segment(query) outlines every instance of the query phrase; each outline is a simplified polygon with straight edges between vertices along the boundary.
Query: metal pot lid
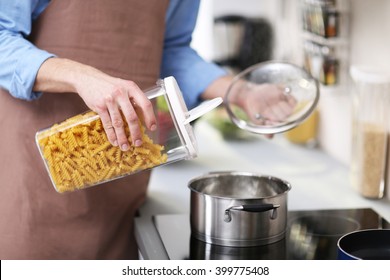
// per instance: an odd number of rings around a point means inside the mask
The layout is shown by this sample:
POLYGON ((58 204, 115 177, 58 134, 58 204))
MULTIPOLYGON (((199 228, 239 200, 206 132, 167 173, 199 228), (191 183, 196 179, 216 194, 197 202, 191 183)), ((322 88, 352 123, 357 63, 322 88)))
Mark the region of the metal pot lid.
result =
POLYGON ((242 129, 253 133, 262 134, 274 134, 283 132, 293 128, 304 121, 313 111, 317 104, 319 99, 319 86, 318 81, 302 68, 290 63, 282 62, 270 61, 257 64, 245 70, 237 75, 233 80, 227 91, 224 102, 227 111, 233 123, 242 129))

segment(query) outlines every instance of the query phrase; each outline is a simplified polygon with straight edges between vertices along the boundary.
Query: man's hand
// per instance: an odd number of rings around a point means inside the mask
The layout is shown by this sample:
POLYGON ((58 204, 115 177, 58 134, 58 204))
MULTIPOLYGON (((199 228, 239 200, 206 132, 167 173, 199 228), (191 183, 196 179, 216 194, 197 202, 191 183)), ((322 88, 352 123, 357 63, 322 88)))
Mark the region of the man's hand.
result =
POLYGON ((289 89, 272 84, 255 84, 247 82, 243 82, 241 86, 235 90, 238 92, 231 93, 234 95, 233 101, 246 112, 251 121, 255 124, 264 125, 269 125, 281 123, 287 120, 288 117, 292 114, 297 103, 295 99, 290 93, 289 89))
MULTIPOLYGON (((256 84, 243 80, 241 81, 237 81, 229 94, 228 102, 237 106, 243 110, 247 115, 249 119, 253 124, 264 125, 271 125, 283 122, 293 113, 296 106, 297 101, 290 93, 289 89, 272 84, 256 84)), ((205 91, 202 95, 202 99, 210 99, 218 96, 225 97, 230 85, 232 84, 234 77, 230 76, 224 76, 213 82, 205 91)), ((272 138, 273 134, 268 134, 267 137, 272 138)))
POLYGON ((48 92, 75 92, 82 98, 88 107, 99 115, 101 119, 108 138, 112 145, 119 146, 124 151, 129 150, 129 143, 125 131, 125 124, 129 126, 131 141, 133 145, 138 146, 142 144, 142 135, 140 126, 141 118, 149 130, 156 130, 156 120, 151 102, 134 82, 113 77, 106 74, 92 67, 69 60, 58 58, 52 58, 45 61, 42 65, 38 73, 35 85, 34 90, 48 92))

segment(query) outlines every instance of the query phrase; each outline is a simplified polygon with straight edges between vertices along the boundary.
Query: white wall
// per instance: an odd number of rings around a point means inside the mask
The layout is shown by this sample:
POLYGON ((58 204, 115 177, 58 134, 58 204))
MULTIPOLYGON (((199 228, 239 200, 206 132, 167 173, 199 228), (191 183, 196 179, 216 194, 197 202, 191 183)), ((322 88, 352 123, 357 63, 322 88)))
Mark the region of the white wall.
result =
MULTIPOLYGON (((376 68, 381 71, 389 71, 390 59, 390 18, 390 1, 386 0, 351 0, 350 13, 350 43, 349 47, 350 51, 350 64, 365 65, 376 68)), ((327 152, 339 160, 350 165, 351 155, 351 144, 352 140, 351 131, 351 96, 353 93, 353 87, 350 80, 349 87, 333 92, 323 92, 320 104, 321 113, 320 134, 321 147, 327 152)))
POLYGON ((386 0, 373 0, 369 1, 363 0, 352 0, 352 4, 351 11, 352 15, 351 50, 351 62, 359 64, 368 64, 379 67, 389 67, 390 61, 390 1, 386 0))

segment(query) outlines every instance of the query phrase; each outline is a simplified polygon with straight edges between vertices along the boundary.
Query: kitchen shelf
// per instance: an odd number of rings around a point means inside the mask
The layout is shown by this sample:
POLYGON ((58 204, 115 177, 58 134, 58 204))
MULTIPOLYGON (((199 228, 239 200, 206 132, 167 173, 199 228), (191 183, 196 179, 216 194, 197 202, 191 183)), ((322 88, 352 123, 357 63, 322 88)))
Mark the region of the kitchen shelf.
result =
POLYGON ((301 37, 303 42, 304 60, 305 67, 313 76, 319 80, 322 88, 326 88, 330 91, 343 88, 348 82, 349 55, 350 45, 349 35, 350 19, 350 0, 302 0, 301 4, 302 22, 301 37), (329 30, 333 30, 332 34, 329 30))
POLYGON ((326 38, 307 31, 303 31, 302 35, 302 39, 311 41, 321 45, 325 45, 334 47, 341 46, 347 46, 349 45, 349 41, 347 38, 341 37, 343 38, 337 37, 326 38))

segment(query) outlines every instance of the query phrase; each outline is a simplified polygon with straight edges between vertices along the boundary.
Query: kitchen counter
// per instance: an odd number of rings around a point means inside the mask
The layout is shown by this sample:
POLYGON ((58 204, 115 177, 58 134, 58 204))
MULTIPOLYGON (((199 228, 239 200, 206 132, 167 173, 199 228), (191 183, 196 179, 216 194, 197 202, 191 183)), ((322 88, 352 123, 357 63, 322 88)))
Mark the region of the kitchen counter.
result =
POLYGON ((351 185, 349 175, 349 167, 339 162, 319 149, 304 147, 290 143, 281 135, 277 135, 272 139, 268 139, 262 136, 255 136, 248 140, 224 140, 219 132, 212 127, 204 120, 200 119, 194 125, 195 135, 197 139, 199 152, 196 159, 178 162, 158 167, 153 170, 149 185, 147 201, 140 210, 140 218, 136 219, 136 235, 142 252, 143 245, 155 237, 152 224, 152 216, 164 214, 188 214, 190 210, 190 191, 187 186, 191 179, 211 171, 248 171, 278 177, 291 183, 292 188, 288 195, 288 210, 297 210, 339 209, 350 208, 371 208, 390 222, 390 203, 389 199, 373 200, 363 198, 351 185))
POLYGON ((141 216, 160 214, 190 213, 190 191, 187 186, 190 179, 211 171, 228 171, 233 170, 254 172, 278 177, 291 183, 292 188, 288 195, 288 206, 290 210, 330 209, 341 208, 371 207, 388 220, 390 220, 390 201, 386 199, 378 200, 371 200, 362 197, 352 188, 349 177, 349 167, 337 161, 319 149, 313 149, 289 143, 282 135, 276 135, 272 140, 260 136, 250 140, 240 141, 224 140, 219 132, 205 121, 201 120, 195 124, 195 135, 197 139, 199 152, 197 158, 189 161, 182 161, 155 168, 150 181, 147 200, 140 211, 141 216))

